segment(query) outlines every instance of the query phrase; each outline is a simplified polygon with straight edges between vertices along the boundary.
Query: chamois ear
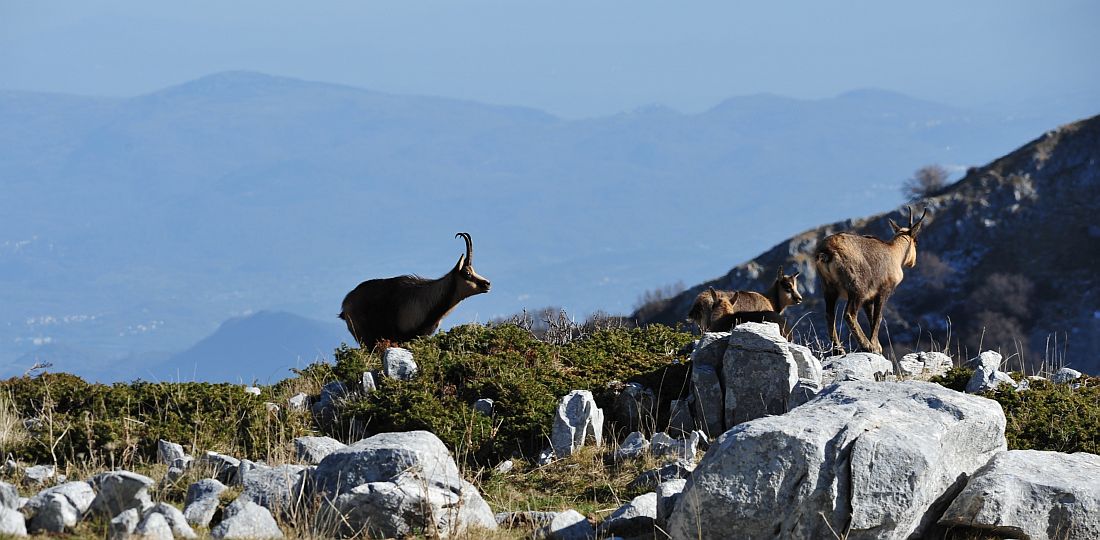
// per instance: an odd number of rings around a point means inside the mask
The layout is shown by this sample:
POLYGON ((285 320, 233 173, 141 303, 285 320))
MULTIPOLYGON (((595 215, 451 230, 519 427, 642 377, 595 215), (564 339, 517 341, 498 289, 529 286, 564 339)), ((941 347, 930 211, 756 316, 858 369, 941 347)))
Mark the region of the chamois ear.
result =
POLYGON ((897 224, 894 220, 888 218, 888 222, 891 227, 892 228, 894 233, 896 234, 903 228, 897 224))
POLYGON ((709 292, 711 296, 713 301, 718 301, 719 297, 717 292, 715 288, 713 286, 709 286, 711 287, 708 287, 708 292, 709 292))
POLYGON ((797 272, 790 276, 791 279, 797 278, 800 274, 800 271, 795 271, 797 272))
POLYGON ((455 271, 461 270, 465 265, 466 258, 466 254, 462 254, 459 259, 455 267, 455 271))

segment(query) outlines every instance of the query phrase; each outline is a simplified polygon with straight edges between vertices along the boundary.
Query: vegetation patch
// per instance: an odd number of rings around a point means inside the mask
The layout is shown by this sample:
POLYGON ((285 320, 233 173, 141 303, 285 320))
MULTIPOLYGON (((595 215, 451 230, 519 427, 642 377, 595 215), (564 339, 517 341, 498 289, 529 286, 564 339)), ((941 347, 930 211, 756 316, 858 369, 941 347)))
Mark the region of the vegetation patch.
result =
MULTIPOLYGON (((1047 380, 1030 380, 1028 389, 1020 392, 1005 386, 980 395, 997 401, 1003 408, 1006 418, 1006 437, 1009 449, 1025 449, 1054 451, 1067 453, 1082 452, 1100 454, 1100 378, 1084 376, 1075 381, 1076 386, 1068 384, 1057 384, 1047 380)), ((957 367, 949 371, 945 376, 932 379, 931 381, 962 392, 973 373, 972 369, 957 367)), ((1019 373, 1012 373, 1013 378, 1019 381, 1023 376, 1019 373)))

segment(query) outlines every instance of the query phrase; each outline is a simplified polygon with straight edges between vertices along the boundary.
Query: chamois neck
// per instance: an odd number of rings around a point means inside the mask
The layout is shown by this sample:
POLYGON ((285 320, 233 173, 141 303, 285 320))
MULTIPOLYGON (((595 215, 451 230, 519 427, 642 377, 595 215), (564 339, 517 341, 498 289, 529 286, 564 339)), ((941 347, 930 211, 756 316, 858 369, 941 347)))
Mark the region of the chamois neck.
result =
POLYGON ((908 252, 913 246, 914 241, 912 237, 906 234, 898 234, 888 243, 891 255, 899 267, 904 267, 908 252))
POLYGON ((778 283, 773 282, 770 288, 766 290, 764 295, 771 304, 773 311, 780 312, 781 310, 778 283))

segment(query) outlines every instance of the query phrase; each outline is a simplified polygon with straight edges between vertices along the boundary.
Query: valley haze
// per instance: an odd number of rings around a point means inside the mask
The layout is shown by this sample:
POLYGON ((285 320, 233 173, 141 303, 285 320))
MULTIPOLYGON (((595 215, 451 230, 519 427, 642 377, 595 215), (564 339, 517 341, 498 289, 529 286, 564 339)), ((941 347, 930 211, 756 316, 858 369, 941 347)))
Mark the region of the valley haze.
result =
POLYGON ((688 285, 716 277, 787 237, 823 223, 884 211, 902 203, 898 187, 916 168, 935 162, 949 167, 957 177, 1059 125, 1096 112, 1097 96, 1078 96, 1038 108, 964 109, 879 90, 854 90, 829 99, 803 100, 764 94, 731 98, 697 115, 654 106, 597 118, 569 120, 537 110, 425 96, 399 95, 244 71, 222 72, 129 99, 0 90, 0 284, 6 294, 0 316, 0 376, 20 375, 36 361, 95 380, 219 380, 272 382, 352 339, 336 318, 343 295, 364 279, 412 273, 434 278, 448 272, 464 249, 453 233, 468 230, 477 246, 478 269, 495 284, 491 293, 466 300, 444 321, 444 327, 551 305, 561 305, 579 317, 598 310, 628 314, 644 291, 680 281, 688 285))

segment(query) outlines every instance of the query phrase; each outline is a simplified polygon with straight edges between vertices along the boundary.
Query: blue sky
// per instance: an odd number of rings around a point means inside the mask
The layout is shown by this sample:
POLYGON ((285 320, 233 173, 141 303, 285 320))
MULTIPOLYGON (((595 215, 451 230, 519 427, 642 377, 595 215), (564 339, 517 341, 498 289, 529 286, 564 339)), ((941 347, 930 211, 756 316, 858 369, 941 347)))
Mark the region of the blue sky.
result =
POLYGON ((262 0, 151 2, 141 0, 66 2, 0 0, 0 88, 100 95, 136 95, 219 71, 242 69, 357 86, 395 93, 439 95, 492 103, 531 106, 569 117, 605 115, 654 103, 687 112, 702 111, 727 97, 764 92, 803 98, 826 98, 853 88, 877 87, 947 103, 967 106, 1034 101, 1067 94, 1099 92, 1100 3, 1087 1, 1029 2, 1012 1, 842 2, 720 2, 448 0, 384 2, 336 0, 321 3, 262 0))

